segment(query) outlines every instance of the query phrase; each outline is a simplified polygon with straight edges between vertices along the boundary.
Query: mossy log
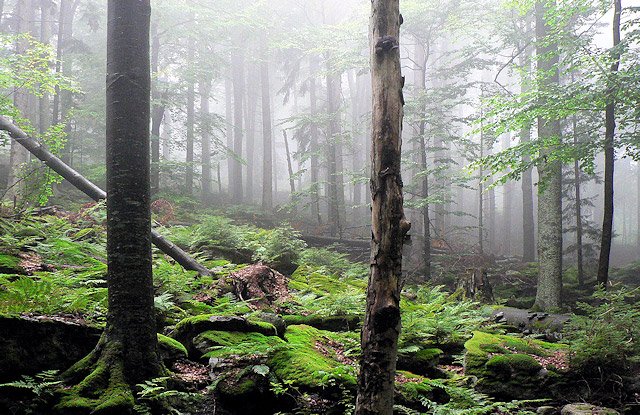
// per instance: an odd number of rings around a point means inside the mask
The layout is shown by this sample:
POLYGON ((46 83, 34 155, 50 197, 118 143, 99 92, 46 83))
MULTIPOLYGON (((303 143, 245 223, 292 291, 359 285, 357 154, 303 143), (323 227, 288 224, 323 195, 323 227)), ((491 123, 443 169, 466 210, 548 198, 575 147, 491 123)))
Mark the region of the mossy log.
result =
POLYGON ((570 319, 570 315, 558 314, 553 314, 542 312, 533 312, 528 310, 509 307, 497 308, 493 313, 494 322, 505 324, 518 330, 526 334, 543 334, 548 341, 556 341, 562 339, 562 330, 564 326, 570 319))

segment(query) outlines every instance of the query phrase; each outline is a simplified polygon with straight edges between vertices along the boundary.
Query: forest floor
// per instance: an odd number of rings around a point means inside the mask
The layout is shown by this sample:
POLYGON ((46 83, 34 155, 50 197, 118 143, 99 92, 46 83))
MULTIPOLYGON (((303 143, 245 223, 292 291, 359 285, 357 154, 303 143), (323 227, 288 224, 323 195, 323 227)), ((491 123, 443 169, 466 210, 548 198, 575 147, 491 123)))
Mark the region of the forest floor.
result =
MULTIPOLYGON (((269 222, 246 212, 199 211, 189 206, 174 206, 157 214, 158 230, 214 271, 213 277, 201 277, 182 268, 160 252, 154 249, 155 302, 161 356, 171 375, 138 386, 138 412, 149 413, 160 404, 179 414, 349 414, 353 409, 359 352, 359 332, 363 314, 368 270, 366 264, 352 261, 340 247, 308 247, 299 232, 285 224, 268 229, 254 225, 269 222)), ((569 302, 586 301, 558 325, 545 324, 555 317, 503 306, 527 307, 535 279, 535 266, 510 260, 494 262, 489 272, 497 302, 483 305, 452 289, 459 270, 440 272, 442 285, 406 283, 401 302, 403 322, 396 379, 396 411, 400 414, 500 414, 554 413, 573 414, 612 413, 598 407, 612 407, 620 413, 640 413, 640 377, 638 372, 640 312, 633 290, 616 289, 614 294, 592 293, 572 286, 572 270, 567 271, 569 302), (590 405, 567 407, 576 402, 590 405)), ((53 208, 0 218, 0 383, 0 413, 23 414, 75 413, 95 396, 59 404, 65 389, 56 376, 93 349, 104 326, 107 306, 104 206, 91 204, 72 210, 53 208)), ((617 272, 616 279, 628 284, 640 281, 640 266, 635 264, 617 272)))

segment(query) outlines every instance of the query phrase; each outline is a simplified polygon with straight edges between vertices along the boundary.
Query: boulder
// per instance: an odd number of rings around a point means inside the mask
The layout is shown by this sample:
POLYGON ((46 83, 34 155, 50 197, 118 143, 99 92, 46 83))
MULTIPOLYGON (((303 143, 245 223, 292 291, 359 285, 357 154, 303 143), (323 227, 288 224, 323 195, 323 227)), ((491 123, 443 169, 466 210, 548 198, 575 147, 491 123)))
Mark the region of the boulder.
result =
POLYGON ((568 404, 563 407, 561 411, 561 415, 620 415, 618 411, 609 408, 599 407, 590 404, 582 403, 575 403, 573 404, 568 404))

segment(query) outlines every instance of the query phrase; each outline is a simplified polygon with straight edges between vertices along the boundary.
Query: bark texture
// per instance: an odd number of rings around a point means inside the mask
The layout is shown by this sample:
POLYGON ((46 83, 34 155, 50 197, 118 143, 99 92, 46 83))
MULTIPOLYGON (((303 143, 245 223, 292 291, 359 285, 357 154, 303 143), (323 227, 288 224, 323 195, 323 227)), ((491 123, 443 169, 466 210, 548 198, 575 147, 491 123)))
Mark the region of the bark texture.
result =
POLYGON ((404 81, 401 75, 399 47, 399 31, 400 25, 399 0, 373 0, 370 30, 373 106, 371 191, 372 195, 372 238, 370 272, 367 296, 367 306, 361 339, 362 351, 356 408, 356 415, 389 415, 393 414, 394 385, 397 354, 397 342, 401 327, 399 302, 400 300, 403 240, 410 227, 404 216, 401 171, 401 135, 404 100, 402 94, 404 81))
MULTIPOLYGON (((610 85, 607 90, 607 101, 605 113, 605 132, 604 153, 605 157, 604 186, 604 205, 601 246, 599 260, 597 279, 598 283, 606 287, 608 283, 610 256, 613 234, 614 204, 614 196, 615 140, 616 124, 615 113, 616 105, 615 98, 616 92, 615 81, 609 80, 610 85)), ((619 68, 621 56, 618 47, 621 41, 621 13, 622 9, 621 0, 614 0, 614 6, 615 8, 613 26, 613 36, 614 40, 612 54, 613 62, 610 69, 610 75, 613 79, 617 73, 619 68)))
POLYGON ((151 247, 150 179, 150 73, 149 36, 151 7, 150 0, 141 1, 109 0, 108 7, 107 79, 106 153, 107 157, 107 240, 109 311, 107 317, 106 341, 119 344, 122 353, 124 378, 131 386, 159 375, 161 366, 157 353, 151 247))
POLYGON ((270 212, 273 208, 273 178, 272 174, 273 170, 272 156, 273 156, 271 111, 269 63, 266 57, 266 51, 268 46, 264 35, 261 39, 261 50, 264 51, 260 65, 261 87, 262 115, 263 139, 263 160, 262 183, 262 209, 270 212))
MULTIPOLYGON (((563 253, 562 230, 562 165, 559 159, 553 159, 553 154, 557 144, 548 143, 541 149, 542 161, 537 167, 540 178, 538 212, 538 242, 539 272, 535 307, 545 311, 559 308, 561 304, 562 288, 562 257, 563 253)), ((556 7, 556 1, 548 2, 537 1, 536 6, 536 28, 538 67, 539 75, 542 79, 542 88, 548 88, 559 85, 559 72, 558 65, 559 61, 557 44, 549 42, 550 28, 546 22, 547 13, 556 7)), ((538 117, 538 134, 539 140, 561 140, 561 126, 559 120, 550 118, 538 117)), ((542 106, 548 104, 543 101, 542 106)))

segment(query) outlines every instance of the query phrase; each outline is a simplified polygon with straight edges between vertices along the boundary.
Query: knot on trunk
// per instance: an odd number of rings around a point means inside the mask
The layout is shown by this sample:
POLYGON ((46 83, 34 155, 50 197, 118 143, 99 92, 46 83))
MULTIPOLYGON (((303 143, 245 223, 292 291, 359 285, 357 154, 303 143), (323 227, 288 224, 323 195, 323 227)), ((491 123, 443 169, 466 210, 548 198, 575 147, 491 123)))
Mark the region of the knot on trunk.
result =
POLYGON ((382 56, 383 54, 399 48, 399 44, 398 40, 394 37, 389 35, 382 36, 384 37, 379 38, 375 46, 375 51, 377 56, 382 56))

